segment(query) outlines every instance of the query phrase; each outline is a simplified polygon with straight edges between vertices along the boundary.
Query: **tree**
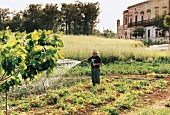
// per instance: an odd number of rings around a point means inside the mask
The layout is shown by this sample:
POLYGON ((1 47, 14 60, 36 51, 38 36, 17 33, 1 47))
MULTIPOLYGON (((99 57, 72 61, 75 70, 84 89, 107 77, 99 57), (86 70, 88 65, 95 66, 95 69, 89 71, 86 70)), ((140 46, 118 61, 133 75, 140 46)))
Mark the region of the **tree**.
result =
POLYGON ((13 32, 20 31, 22 32, 26 30, 22 30, 24 29, 23 26, 22 13, 23 12, 12 12, 13 15, 11 20, 9 21, 8 26, 10 26, 10 28, 13 32))
POLYGON ((112 31, 108 29, 107 29, 103 31, 105 37, 108 38, 114 38, 115 37, 115 33, 112 31))
MULTIPOLYGON (((71 34, 71 26, 72 18, 72 14, 73 4, 72 3, 70 4, 62 3, 61 11, 63 14, 63 18, 66 28, 66 35, 69 34, 71 34)), ((74 11, 74 13, 75 13, 75 12, 74 11)))
POLYGON ((145 32, 143 28, 135 28, 131 34, 133 37, 137 38, 139 35, 142 39, 144 37, 142 36, 146 33, 145 32))
POLYGON ((49 30, 53 30, 53 32, 57 32, 59 30, 64 32, 67 34, 72 34, 77 35, 81 34, 86 35, 91 35, 93 34, 93 30, 96 26, 98 22, 99 24, 98 17, 100 8, 99 6, 99 2, 93 3, 83 3, 77 0, 75 4, 71 3, 70 4, 62 3, 61 8, 62 9, 58 9, 58 5, 56 4, 46 4, 44 8, 42 4, 30 4, 25 10, 18 12, 12 12, 12 17, 9 18, 9 9, 0 9, 0 30, 4 29, 8 26, 10 26, 11 30, 14 31, 25 31, 29 33, 30 32, 34 31, 34 29, 38 30, 39 29, 44 30, 42 29, 49 30))
POLYGON ((162 36, 165 36, 165 32, 169 29, 164 25, 164 21, 165 15, 159 15, 154 18, 153 19, 153 23, 155 27, 156 25, 157 29, 162 30, 162 36))
POLYGON ((2 30, 4 31, 0 31, 0 40, 1 45, 0 52, 1 57, 0 62, 0 90, 1 92, 5 92, 9 91, 10 87, 14 86, 15 85, 21 85, 21 81, 22 79, 27 80, 32 80, 35 78, 41 77, 42 72, 46 71, 48 77, 52 72, 53 70, 56 66, 58 58, 62 58, 63 60, 63 56, 62 47, 64 46, 62 40, 56 35, 54 35, 51 39, 50 34, 53 32, 49 31, 46 31, 36 30, 33 32, 28 34, 24 33, 17 32, 13 38, 12 34, 10 30, 2 30))
POLYGON ((7 25, 6 26, 7 23, 6 22, 10 20, 9 15, 10 13, 9 8, 5 8, 5 9, 0 8, 0 30, 5 29, 5 28, 7 25))
POLYGON ((83 34, 87 35, 92 34, 93 30, 97 23, 98 23, 97 18, 99 14, 99 9, 98 2, 96 3, 83 3, 78 1, 77 0, 75 4, 70 4, 62 3, 61 11, 63 14, 63 19, 65 24, 66 30, 66 34, 83 34))
POLYGON ((93 34, 91 35, 95 35, 100 36, 101 34, 100 30, 94 29, 93 30, 93 34))
POLYGON ((0 8, 0 13, 1 17, 0 15, 1 19, 2 23, 3 22, 8 19, 9 19, 9 15, 10 13, 9 8, 5 8, 5 9, 0 8))
POLYGON ((93 30, 97 23, 98 24, 99 23, 97 19, 98 15, 99 17, 100 11, 99 13, 100 7, 99 6, 99 2, 95 2, 97 3, 88 3, 89 7, 89 11, 87 12, 90 12, 91 16, 90 17, 89 24, 90 22, 90 34, 92 34, 93 30))
POLYGON ((167 28, 168 27, 170 26, 170 15, 166 15, 164 19, 164 24, 167 28))
POLYGON ((34 31, 35 29, 39 30, 37 29, 43 29, 42 26, 43 21, 41 20, 43 19, 42 14, 42 4, 30 4, 28 8, 29 9, 24 10, 23 14, 23 18, 24 22, 23 25, 25 28, 25 29, 28 33, 34 31))
POLYGON ((97 18, 99 14, 100 6, 99 8, 99 3, 97 2, 95 3, 88 3, 84 5, 84 14, 85 18, 84 16, 84 22, 83 33, 87 35, 92 34, 94 28, 97 23, 98 23, 97 18))
POLYGON ((46 4, 46 6, 42 9, 43 13, 42 11, 43 14, 42 19, 44 23, 43 24, 44 27, 42 28, 44 29, 57 31, 57 27, 60 25, 59 22, 61 19, 60 11, 58 9, 58 5, 56 4, 52 5, 54 4, 46 4))
POLYGON ((170 15, 166 15, 164 19, 164 24, 168 29, 169 27, 169 41, 170 39, 170 15))

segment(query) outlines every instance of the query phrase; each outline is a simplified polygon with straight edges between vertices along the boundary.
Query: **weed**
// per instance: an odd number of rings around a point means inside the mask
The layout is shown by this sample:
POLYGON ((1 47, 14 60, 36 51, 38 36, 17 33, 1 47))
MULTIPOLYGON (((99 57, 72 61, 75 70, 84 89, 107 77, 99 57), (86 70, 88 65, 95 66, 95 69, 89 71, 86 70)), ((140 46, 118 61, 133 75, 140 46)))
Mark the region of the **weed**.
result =
POLYGON ((28 103, 23 103, 19 105, 18 108, 20 111, 24 112, 29 111, 30 107, 30 104, 28 103))

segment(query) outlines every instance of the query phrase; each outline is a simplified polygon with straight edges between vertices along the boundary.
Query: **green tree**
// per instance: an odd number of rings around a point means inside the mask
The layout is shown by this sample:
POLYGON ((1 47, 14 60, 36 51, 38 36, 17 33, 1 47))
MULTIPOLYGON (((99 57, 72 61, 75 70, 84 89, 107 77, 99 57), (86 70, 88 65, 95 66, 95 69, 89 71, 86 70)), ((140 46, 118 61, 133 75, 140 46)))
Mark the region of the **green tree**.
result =
POLYGON ((164 24, 169 30, 169 41, 170 39, 170 15, 166 15, 164 19, 164 24))
POLYGON ((58 28, 56 27, 59 27, 60 24, 59 23, 61 19, 61 15, 59 10, 58 9, 58 5, 56 4, 52 5, 54 4, 45 4, 47 5, 43 8, 42 12, 43 10, 42 14, 43 12, 43 18, 42 16, 43 23, 43 27, 44 25, 43 29, 52 30, 54 30, 56 32, 58 28))
POLYGON ((5 28, 7 25, 7 23, 10 19, 9 15, 10 13, 9 8, 5 8, 5 9, 0 8, 0 30, 5 29, 5 28))
POLYGON ((63 20, 65 24, 66 30, 66 35, 69 34, 71 34, 71 26, 72 18, 72 14, 73 4, 72 3, 70 4, 62 3, 61 11, 63 14, 63 20))
POLYGON ((115 33, 112 31, 108 29, 107 29, 103 31, 105 37, 108 38, 114 38, 115 37, 115 33))
POLYGON ((83 3, 78 1, 77 0, 75 4, 69 3, 71 4, 62 3, 61 11, 63 14, 63 18, 65 25, 66 30, 66 34, 85 34, 87 35, 92 34, 93 30, 97 23, 98 23, 97 18, 99 14, 99 7, 98 2, 96 3, 83 3))
POLYGON ((156 25, 157 29, 162 30, 162 35, 160 35, 164 37, 165 36, 165 32, 169 29, 164 25, 164 21, 165 15, 159 15, 154 18, 153 19, 153 23, 155 27, 156 25))
POLYGON ((0 52, 1 57, 0 62, 0 90, 1 92, 5 92, 9 91, 10 87, 14 86, 15 85, 21 85, 21 83, 22 79, 27 80, 32 80, 35 78, 41 77, 42 72, 46 71, 48 77, 52 73, 53 69, 55 69, 57 62, 58 58, 62 58, 63 60, 63 56, 62 47, 64 46, 62 41, 56 34, 52 37, 49 35, 53 32, 49 31, 45 31, 37 30, 28 34, 24 33, 16 32, 14 36, 13 35, 10 30, 2 30, 4 31, 0 31, 0 40, 1 45, 0 52))
POLYGON ((99 24, 98 17, 100 8, 98 2, 94 3, 84 3, 77 1, 74 3, 67 4, 62 2, 61 9, 59 9, 57 4, 46 4, 44 8, 42 4, 30 4, 25 10, 18 12, 12 12, 13 16, 9 18, 9 9, 0 9, 0 30, 4 29, 8 26, 10 26, 11 30, 14 31, 21 31, 32 32, 32 31, 40 29, 53 30, 53 32, 62 31, 66 33, 67 34, 73 34, 78 35, 80 34, 91 35, 93 34, 93 30, 96 26, 98 22, 99 24))
POLYGON ((164 19, 164 24, 167 28, 168 27, 170 26, 170 15, 166 15, 164 19))
POLYGON ((139 35, 142 39, 144 37, 142 36, 146 33, 145 32, 143 28, 135 28, 131 34, 133 37, 137 38, 139 35))
POLYGON ((93 29, 93 34, 91 35, 95 35, 100 36, 101 34, 100 30, 96 29, 93 29))
POLYGON ((13 32, 20 31, 22 32, 26 30, 23 30, 23 28, 22 24, 23 26, 23 21, 21 17, 22 17, 22 12, 12 12, 13 15, 11 20, 10 21, 8 26, 10 26, 10 28, 13 32))
POLYGON ((92 34, 94 28, 98 22, 97 18, 100 12, 98 11, 100 10, 99 3, 97 2, 95 3, 88 3, 84 5, 84 14, 85 18, 84 16, 84 22, 83 33, 87 35, 90 34, 92 34))
POLYGON ((42 4, 30 4, 28 7, 28 9, 24 10, 23 14, 23 18, 24 22, 23 25, 25 28, 25 29, 28 33, 34 31, 35 29, 39 30, 37 29, 42 29, 42 21, 43 23, 42 18, 43 20, 42 15, 42 4))

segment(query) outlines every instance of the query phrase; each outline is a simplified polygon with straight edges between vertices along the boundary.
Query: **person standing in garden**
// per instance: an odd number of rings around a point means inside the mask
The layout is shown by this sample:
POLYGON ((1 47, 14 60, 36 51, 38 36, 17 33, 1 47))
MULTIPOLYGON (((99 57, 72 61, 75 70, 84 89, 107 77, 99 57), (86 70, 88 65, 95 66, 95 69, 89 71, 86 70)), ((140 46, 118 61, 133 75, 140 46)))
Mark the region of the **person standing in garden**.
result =
POLYGON ((96 52, 98 51, 94 49, 92 52, 92 56, 86 59, 82 60, 81 59, 81 63, 86 62, 90 62, 91 64, 91 69, 92 81, 94 87, 96 84, 100 84, 100 67, 102 63, 100 56, 97 54, 100 52, 96 52))

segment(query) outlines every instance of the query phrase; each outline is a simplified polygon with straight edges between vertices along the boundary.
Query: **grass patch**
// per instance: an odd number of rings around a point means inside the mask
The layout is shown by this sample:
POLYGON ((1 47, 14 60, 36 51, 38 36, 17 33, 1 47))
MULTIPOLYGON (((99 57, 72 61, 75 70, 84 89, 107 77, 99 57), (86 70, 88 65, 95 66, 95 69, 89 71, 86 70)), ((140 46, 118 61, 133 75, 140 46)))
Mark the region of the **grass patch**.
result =
POLYGON ((92 36, 66 36, 62 38, 64 42, 65 46, 63 50, 65 54, 65 58, 72 59, 80 60, 88 57, 92 55, 91 54, 90 52, 94 49, 95 49, 99 50, 101 58, 102 58, 103 62, 110 62, 119 60, 130 61, 128 60, 144 61, 163 60, 169 60, 170 54, 170 52, 168 51, 158 51, 150 50, 146 47, 145 47, 141 41, 128 40, 118 39, 109 39, 92 36))

